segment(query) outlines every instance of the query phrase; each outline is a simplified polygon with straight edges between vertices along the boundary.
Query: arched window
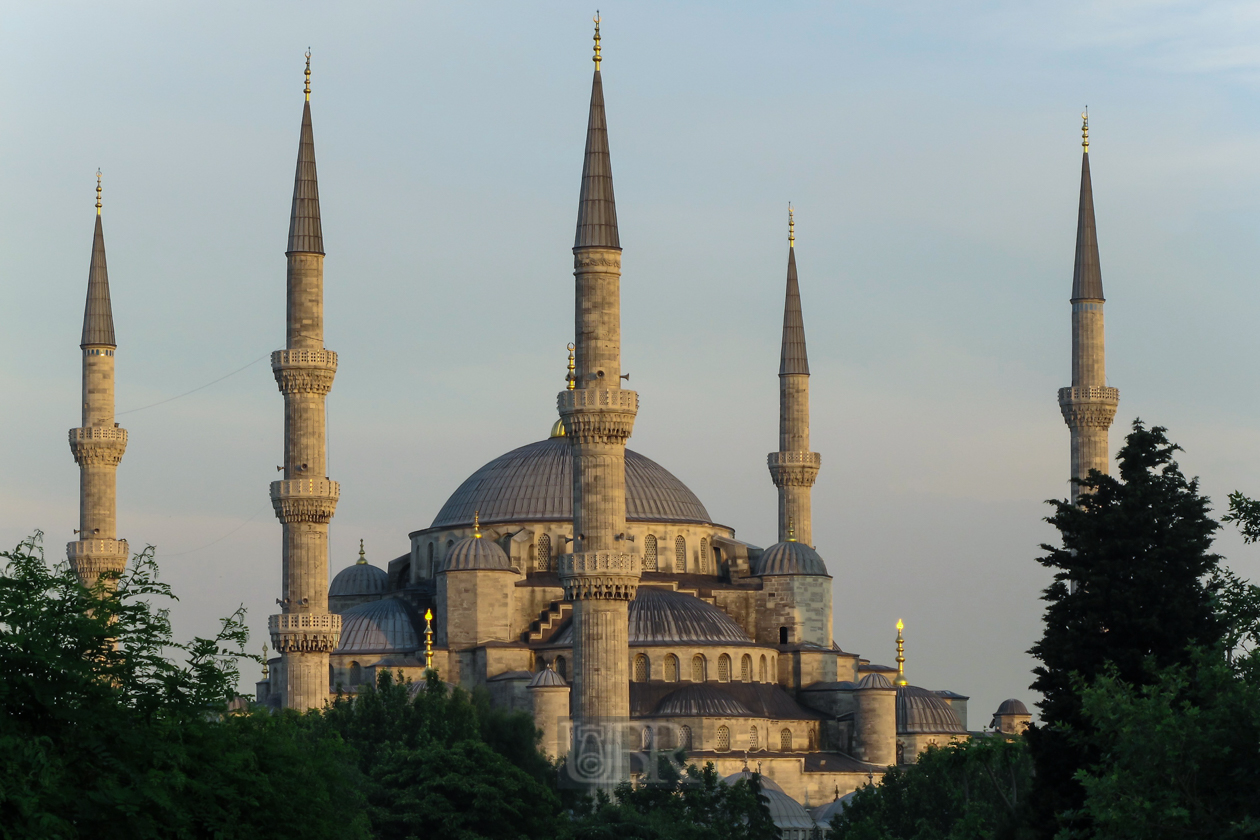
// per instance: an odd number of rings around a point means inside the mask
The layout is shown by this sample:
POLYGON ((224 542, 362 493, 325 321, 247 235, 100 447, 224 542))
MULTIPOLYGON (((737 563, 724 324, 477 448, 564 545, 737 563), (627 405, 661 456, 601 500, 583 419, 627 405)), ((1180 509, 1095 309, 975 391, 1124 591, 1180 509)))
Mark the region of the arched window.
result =
POLYGON ((351 686, 358 686, 362 680, 362 669, 360 663, 356 662, 351 662, 350 667, 350 673, 349 678, 351 686))
POLYGON ((433 577, 436 572, 434 568, 434 562, 435 546, 433 542, 428 542, 427 549, 426 568, 428 577, 433 577))
POLYGON ((329 687, 331 692, 336 686, 334 666, 330 662, 329 669, 329 687))
POLYGON ((785 728, 781 731, 780 742, 780 751, 789 752, 793 750, 792 743, 793 739, 791 729, 785 728))
POLYGON ((677 682, 679 678, 678 669, 679 664, 678 659, 674 654, 668 654, 665 660, 665 682, 677 682))
POLYGON ((554 661, 554 668, 557 674, 567 679, 567 667, 565 659, 563 656, 557 656, 554 661))
POLYGON ((648 534, 644 540, 644 550, 643 569, 649 571, 657 571, 658 567, 657 541, 654 535, 648 534))
POLYGON ((721 682, 730 682, 731 661, 730 656, 724 653, 719 657, 718 664, 718 680, 721 682))
POLYGON ((692 664, 692 682, 704 682, 706 679, 706 662, 703 655, 698 654, 693 657, 692 664))
POLYGON ((749 747, 750 751, 755 751, 760 749, 759 742, 759 734, 758 729, 755 725, 750 727, 749 734, 749 747))
POLYGON ((745 654, 741 660, 741 682, 748 683, 752 681, 752 659, 750 655, 745 654))
POLYGON ((678 574, 686 571, 686 543, 683 535, 678 535, 675 541, 675 566, 674 571, 678 574))
POLYGON ((550 568, 551 544, 549 535, 545 534, 539 536, 536 545, 535 568, 539 571, 548 571, 550 568))
POLYGON ((717 729, 717 751, 729 751, 730 747, 730 731, 727 726, 723 725, 717 729))
POLYGON ((647 726, 642 730, 641 739, 641 746, 643 750, 648 750, 652 749, 653 743, 653 731, 651 727, 647 726))
POLYGON ((770 662, 770 682, 778 683, 779 677, 777 667, 777 656, 772 656, 770 662))
POLYGON ((702 538, 700 542, 699 557, 699 571, 702 573, 708 573, 708 544, 707 539, 702 538))
POLYGON ((637 654, 634 660, 633 681, 638 682, 647 682, 649 678, 649 661, 647 656, 643 654, 637 654))
POLYGON ((767 659, 764 654, 760 656, 759 669, 759 682, 763 683, 767 683, 767 659))
POLYGON ((784 645, 789 644, 789 629, 785 626, 781 626, 779 629, 779 644, 784 645))
POLYGON ((813 751, 817 749, 817 734, 815 730, 811 729, 808 734, 808 750, 813 751))
POLYGON ((690 727, 686 725, 680 726, 679 735, 679 746, 685 749, 692 749, 693 745, 692 733, 690 727))

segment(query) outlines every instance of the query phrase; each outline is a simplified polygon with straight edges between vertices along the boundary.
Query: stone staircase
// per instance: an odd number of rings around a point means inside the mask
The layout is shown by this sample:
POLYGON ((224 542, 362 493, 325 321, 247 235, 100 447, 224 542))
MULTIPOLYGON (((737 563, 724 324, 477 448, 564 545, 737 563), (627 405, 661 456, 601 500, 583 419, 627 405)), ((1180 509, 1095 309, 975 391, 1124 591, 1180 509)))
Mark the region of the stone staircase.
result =
POLYGON ((560 624, 572 614, 572 606, 571 602, 552 601, 549 606, 540 613, 539 619, 531 623, 530 628, 522 634, 522 640, 527 643, 533 643, 541 641, 550 636, 560 624))

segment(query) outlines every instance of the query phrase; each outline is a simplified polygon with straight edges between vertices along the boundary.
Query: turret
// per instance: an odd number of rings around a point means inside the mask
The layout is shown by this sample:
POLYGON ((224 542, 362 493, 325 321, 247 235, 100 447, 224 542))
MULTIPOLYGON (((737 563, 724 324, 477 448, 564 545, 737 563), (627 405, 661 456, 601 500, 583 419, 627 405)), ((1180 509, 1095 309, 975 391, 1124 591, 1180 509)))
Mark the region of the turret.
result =
POLYGON ((115 397, 115 359, 116 345, 102 224, 101 179, 97 172, 96 217, 81 341, 82 365, 82 426, 69 430, 69 444, 81 473, 79 538, 67 544, 68 561, 82 584, 91 588, 103 574, 112 577, 124 571, 129 554, 127 541, 116 539, 116 472, 127 445, 127 432, 114 421, 115 397))
POLYGON ((768 454, 768 467, 778 492, 778 539, 780 543, 787 541, 789 528, 794 528, 796 540, 812 547, 812 527, 811 490, 819 471, 821 459, 819 453, 810 451, 809 370, 794 246, 794 215, 789 205, 789 248, 779 376, 780 392, 779 451, 768 454))
MULTIPOLYGON (((1109 447, 1108 432, 1118 406, 1119 390, 1107 385, 1105 369, 1104 305, 1089 159, 1088 117, 1086 112, 1082 117, 1083 155, 1072 298, 1072 385, 1059 390, 1058 397, 1062 414, 1071 434, 1071 478, 1084 480, 1092 469, 1107 474, 1109 467, 1109 447)), ((1076 502, 1081 489, 1074 483, 1071 487, 1071 499, 1076 502)))
POLYGON ((272 353, 272 370, 285 402, 283 479, 271 483, 271 500, 283 528, 281 613, 269 618, 269 631, 276 651, 281 655, 279 696, 284 707, 300 710, 323 707, 329 692, 329 654, 338 644, 342 616, 328 612, 328 526, 339 496, 339 485, 327 477, 325 402, 337 368, 337 355, 323 346, 323 248, 310 103, 310 56, 308 52, 304 104, 287 250, 287 348, 272 353))
POLYGON ((575 387, 559 392, 558 407, 573 454, 573 553, 560 556, 558 572, 567 600, 573 601, 573 705, 576 758, 570 762, 570 777, 582 783, 609 787, 629 778, 628 760, 622 755, 620 733, 629 716, 628 602, 635 597, 642 561, 626 539, 625 449, 639 404, 636 392, 620 389, 620 273, 621 259, 601 74, 599 20, 596 16, 593 81, 574 249, 575 301, 575 387))
POLYGON ((550 759, 563 758, 568 753, 570 742, 570 686, 549 665, 532 678, 527 688, 531 702, 535 727, 541 731, 540 748, 550 759))

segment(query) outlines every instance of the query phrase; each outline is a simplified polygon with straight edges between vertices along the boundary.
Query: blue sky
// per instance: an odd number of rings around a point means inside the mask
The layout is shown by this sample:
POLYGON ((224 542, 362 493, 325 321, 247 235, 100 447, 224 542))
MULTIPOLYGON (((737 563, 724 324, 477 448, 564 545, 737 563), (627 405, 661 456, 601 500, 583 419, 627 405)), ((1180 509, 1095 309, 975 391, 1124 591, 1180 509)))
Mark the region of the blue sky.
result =
MULTIPOLYGON (((911 680, 972 695, 974 726, 1008 695, 1032 700, 1027 649, 1039 632, 1044 499, 1067 495, 1068 439, 1054 396, 1069 379, 1069 302, 1079 170, 1079 111, 1090 105, 1092 162, 1107 311, 1109 381, 1122 391, 1112 450, 1134 417, 1165 425, 1186 450, 1181 463, 1218 502, 1233 488, 1260 494, 1260 293, 1254 281, 1260 213, 1260 8, 1248 3, 604 3, 605 94, 624 254, 623 361, 643 404, 631 446, 676 472, 741 539, 772 542, 776 498, 763 459, 776 446, 778 353, 789 199, 797 208, 798 257, 812 372, 814 447, 825 459, 815 494, 815 540, 835 578, 836 638, 844 648, 889 662, 896 619, 904 618, 911 680)), ((4 446, 0 450, 0 543, 43 527, 55 556, 77 523, 77 474, 64 435, 78 420, 78 341, 90 246, 95 168, 105 171, 105 224, 118 337, 118 411, 149 405, 212 381, 283 345, 285 239, 301 105, 302 51, 313 48, 314 122, 326 243, 327 344, 342 360, 330 403, 330 473, 344 489, 332 530, 333 571, 353 561, 360 537, 377 564, 400 554, 464 477, 493 456, 547 434, 572 332, 571 246, 589 88, 591 8, 576 4, 5 3, 0 30, 0 292, 4 446)), ((191 396, 118 417, 132 437, 119 477, 121 536, 157 545, 166 577, 183 597, 172 614, 180 635, 210 632, 216 618, 245 603, 258 645, 279 589, 279 530, 266 497, 280 455, 282 404, 264 360, 191 396)), ((1242 574, 1260 577, 1260 551, 1225 533, 1219 547, 1242 574)))

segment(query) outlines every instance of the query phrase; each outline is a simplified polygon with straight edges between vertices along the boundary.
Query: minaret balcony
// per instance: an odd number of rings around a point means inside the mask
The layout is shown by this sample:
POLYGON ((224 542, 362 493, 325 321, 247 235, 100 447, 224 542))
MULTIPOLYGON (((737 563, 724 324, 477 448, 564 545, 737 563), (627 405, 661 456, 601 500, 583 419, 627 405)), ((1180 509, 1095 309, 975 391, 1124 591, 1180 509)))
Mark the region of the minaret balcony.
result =
POLYGON ((566 434, 572 440, 578 443, 624 444, 631 434, 638 407, 638 393, 630 390, 592 388, 580 389, 561 391, 557 399, 557 407, 563 421, 566 434))
POLYGON ((1070 387, 1060 388, 1058 392, 1058 399, 1061 406, 1074 403, 1107 403, 1118 406, 1119 396, 1119 388, 1100 386, 1087 386, 1085 387, 1070 387))
POLYGON ((124 455, 128 440, 127 430, 115 427, 82 427, 69 430, 69 445, 76 461, 80 466, 93 465, 106 465, 117 466, 124 455))
POLYGON ((333 351, 322 349, 289 349, 272 352, 273 375, 282 394, 309 393, 326 395, 331 389, 337 368, 337 354, 333 351))
POLYGON ((565 600, 633 600, 642 573, 641 558, 636 554, 609 552, 578 552, 559 556, 557 565, 560 581, 565 590, 565 600))
POLYGON ((1113 422, 1119 399, 1119 389, 1111 387, 1091 386, 1061 388, 1058 393, 1060 408, 1066 424, 1073 428, 1109 428, 1113 422))
POLYGON ((333 516, 339 496, 339 483, 325 478, 304 478, 300 479, 275 481, 271 483, 270 492, 272 503, 277 516, 284 523, 305 522, 309 523, 326 524, 333 516))
POLYGON ((127 540, 105 539, 83 539, 67 543, 67 557, 73 564, 86 559, 103 559, 120 558, 125 562, 129 557, 129 546, 127 540))
POLYGON ((298 652, 329 653, 337 647, 342 627, 342 615, 334 613, 286 613, 270 616, 268 620, 268 629, 274 648, 278 653, 298 652))
POLYGON ((777 487, 790 486, 812 487, 815 481, 821 465, 821 455, 815 452, 799 451, 782 451, 769 453, 767 457, 768 468, 774 483, 777 487))

